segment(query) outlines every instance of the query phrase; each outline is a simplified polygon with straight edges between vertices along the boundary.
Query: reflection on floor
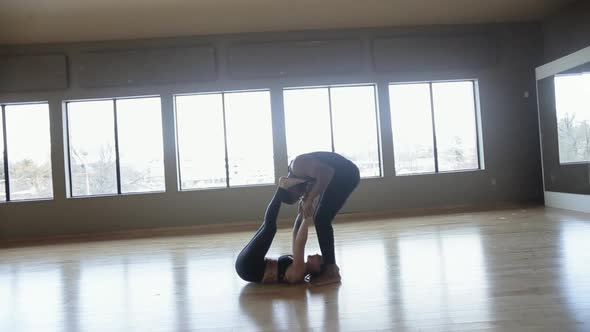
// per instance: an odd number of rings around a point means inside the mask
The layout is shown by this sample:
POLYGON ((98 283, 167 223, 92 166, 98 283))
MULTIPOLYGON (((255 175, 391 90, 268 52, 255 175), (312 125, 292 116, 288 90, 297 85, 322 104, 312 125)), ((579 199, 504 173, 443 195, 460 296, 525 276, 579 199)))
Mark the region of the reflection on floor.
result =
MULTIPOLYGON (((232 268, 235 256, 254 231, 192 236, 63 244, 0 250, 0 331, 268 331, 283 330, 354 331, 358 330, 433 331, 590 331, 590 215, 550 209, 535 208, 408 218, 370 220, 335 224, 337 255, 343 277, 343 284, 312 288, 301 286, 263 286, 248 284, 239 279, 232 268)), ((269 254, 276 256, 289 251, 289 229, 281 229, 269 254)), ((318 251, 315 235, 310 235, 309 254, 318 251)))

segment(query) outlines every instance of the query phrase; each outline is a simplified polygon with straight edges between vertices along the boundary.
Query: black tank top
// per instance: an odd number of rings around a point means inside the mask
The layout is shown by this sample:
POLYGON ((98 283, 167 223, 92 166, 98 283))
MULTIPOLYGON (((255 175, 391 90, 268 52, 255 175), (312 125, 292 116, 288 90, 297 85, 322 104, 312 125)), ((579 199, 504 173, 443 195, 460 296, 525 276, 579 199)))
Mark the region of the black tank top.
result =
POLYGON ((293 257, 290 255, 283 255, 278 258, 278 262, 277 266, 278 274, 277 272, 278 278, 278 282, 283 284, 284 280, 285 274, 288 267, 289 266, 293 263, 293 257))
MULTIPOLYGON (((357 168, 356 167, 353 162, 344 157, 339 154, 331 152, 317 151, 319 152, 313 152, 301 155, 308 157, 318 160, 322 163, 327 165, 334 169, 335 175, 357 168)), ((309 182, 315 181, 315 179, 309 177, 303 176, 298 176, 293 173, 291 168, 292 162, 288 166, 288 177, 294 178, 298 178, 303 179, 309 182)))

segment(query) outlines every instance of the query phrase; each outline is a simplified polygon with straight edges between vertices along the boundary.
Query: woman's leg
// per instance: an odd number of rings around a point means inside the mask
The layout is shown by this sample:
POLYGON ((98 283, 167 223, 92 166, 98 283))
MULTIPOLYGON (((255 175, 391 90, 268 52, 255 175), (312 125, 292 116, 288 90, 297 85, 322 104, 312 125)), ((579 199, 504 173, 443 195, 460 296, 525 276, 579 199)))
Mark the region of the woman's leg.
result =
POLYGON ((273 197, 266 210, 263 223, 254 236, 242 250, 238 256, 235 265, 236 271, 241 278, 249 282, 260 282, 263 278, 266 266, 265 257, 271 245, 277 230, 277 219, 281 204, 281 197, 286 194, 285 189, 279 188, 273 197))
POLYGON ((338 212, 344 205, 346 201, 358 184, 360 179, 358 168, 355 168, 339 176, 335 177, 321 197, 315 213, 314 220, 317 235, 323 259, 325 265, 336 265, 334 243, 334 238, 332 222, 338 212))

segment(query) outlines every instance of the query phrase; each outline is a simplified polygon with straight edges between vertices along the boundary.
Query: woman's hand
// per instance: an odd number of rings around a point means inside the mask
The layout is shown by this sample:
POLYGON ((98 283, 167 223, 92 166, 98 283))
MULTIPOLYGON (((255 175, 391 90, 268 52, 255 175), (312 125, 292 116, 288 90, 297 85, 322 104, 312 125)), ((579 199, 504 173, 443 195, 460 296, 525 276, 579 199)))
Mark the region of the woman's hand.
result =
POLYGON ((305 199, 301 201, 299 209, 299 213, 303 214, 304 219, 313 219, 314 215, 314 207, 313 200, 309 199, 305 199))
POLYGON ((301 199, 300 198, 298 205, 298 214, 304 215, 303 214, 303 201, 305 200, 301 199))

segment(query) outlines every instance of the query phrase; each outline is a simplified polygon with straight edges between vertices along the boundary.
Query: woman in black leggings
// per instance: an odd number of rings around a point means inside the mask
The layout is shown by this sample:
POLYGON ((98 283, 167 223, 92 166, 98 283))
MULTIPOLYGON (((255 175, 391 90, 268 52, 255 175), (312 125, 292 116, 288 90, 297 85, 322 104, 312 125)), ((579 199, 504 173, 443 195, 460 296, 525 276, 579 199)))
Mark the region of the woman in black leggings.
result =
MULTIPOLYGON (((308 190, 304 198, 302 208, 304 215, 314 215, 314 222, 324 264, 321 275, 311 280, 313 284, 325 284, 341 281, 338 265, 336 265, 334 245, 334 236, 332 222, 337 213, 344 205, 347 199, 359 184, 360 176, 358 167, 352 162, 339 154, 330 152, 313 152, 306 154, 300 155, 295 158, 289 167, 289 178, 303 179, 309 183, 308 190)), ((295 195, 296 191, 292 187, 289 191, 295 195)))
POLYGON ((309 215, 305 215, 302 210, 303 204, 300 198, 305 193, 306 181, 282 177, 279 182, 279 186, 267 208, 262 225, 254 236, 239 254, 235 264, 236 273, 245 281, 259 283, 299 283, 305 281, 305 275, 319 273, 321 269, 322 259, 321 255, 309 255, 305 261, 304 250, 307 239, 308 225, 313 218, 309 215), (271 245, 277 230, 277 218, 282 202, 293 204, 300 201, 298 214, 293 232, 293 255, 285 255, 275 259, 267 258, 266 255, 271 245))

